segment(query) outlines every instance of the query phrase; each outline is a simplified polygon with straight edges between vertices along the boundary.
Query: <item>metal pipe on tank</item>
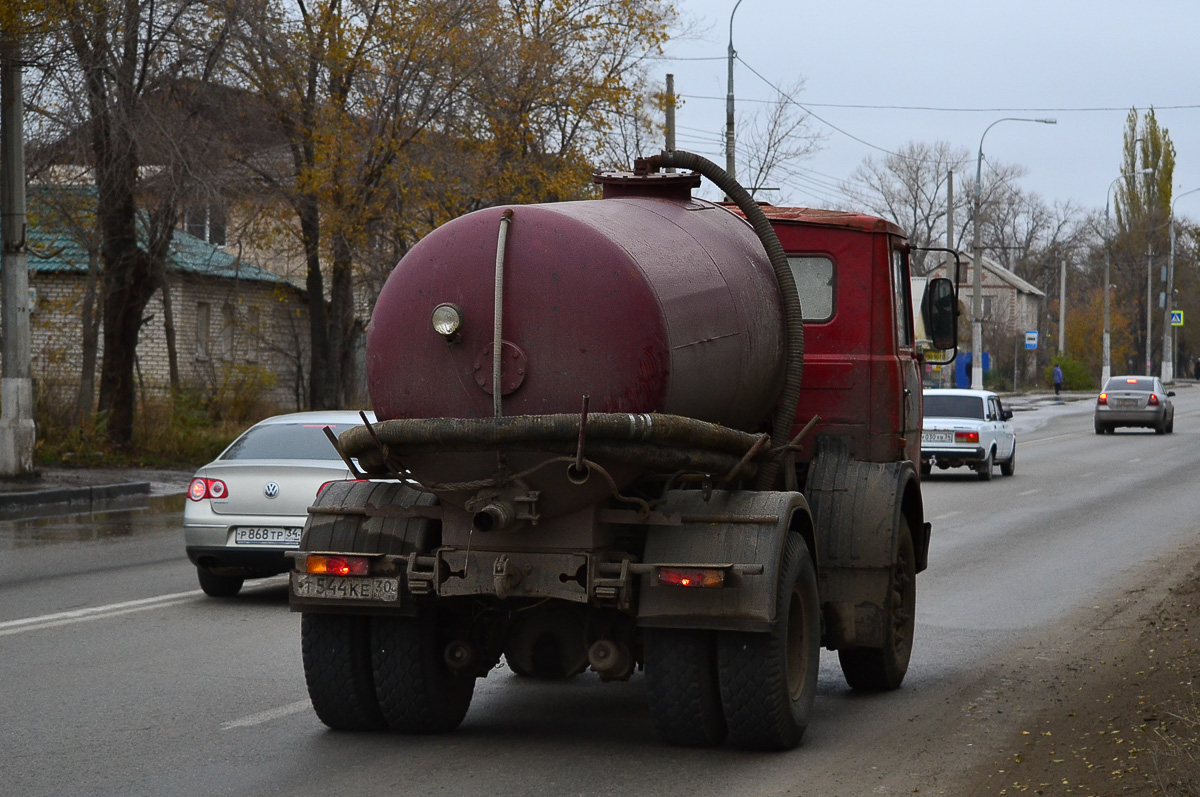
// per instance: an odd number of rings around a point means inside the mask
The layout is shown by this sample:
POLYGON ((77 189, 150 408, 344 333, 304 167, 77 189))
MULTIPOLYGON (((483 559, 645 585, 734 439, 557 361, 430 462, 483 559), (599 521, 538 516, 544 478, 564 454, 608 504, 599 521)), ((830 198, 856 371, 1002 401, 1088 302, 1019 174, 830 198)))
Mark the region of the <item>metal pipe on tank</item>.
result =
POLYGON ((512 209, 506 209, 502 214, 497 244, 494 291, 494 312, 492 366, 492 384, 494 417, 499 418, 502 414, 501 408, 502 390, 501 370, 503 350, 502 324, 502 312, 504 277, 504 259, 508 229, 513 215, 512 209))

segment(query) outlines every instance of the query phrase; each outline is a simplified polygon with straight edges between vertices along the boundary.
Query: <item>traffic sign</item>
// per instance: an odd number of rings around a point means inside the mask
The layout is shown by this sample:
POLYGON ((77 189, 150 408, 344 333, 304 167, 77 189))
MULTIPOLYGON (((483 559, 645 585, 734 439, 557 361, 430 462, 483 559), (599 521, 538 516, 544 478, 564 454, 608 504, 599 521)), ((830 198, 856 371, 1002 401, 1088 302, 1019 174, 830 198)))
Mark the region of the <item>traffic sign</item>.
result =
POLYGON ((1181 310, 1173 310, 1171 314, 1170 322, 1171 326, 1184 326, 1184 312, 1181 310))
POLYGON ((1025 348, 1028 350, 1032 350, 1037 349, 1038 337, 1038 332, 1035 330, 1031 330, 1025 332, 1025 348))

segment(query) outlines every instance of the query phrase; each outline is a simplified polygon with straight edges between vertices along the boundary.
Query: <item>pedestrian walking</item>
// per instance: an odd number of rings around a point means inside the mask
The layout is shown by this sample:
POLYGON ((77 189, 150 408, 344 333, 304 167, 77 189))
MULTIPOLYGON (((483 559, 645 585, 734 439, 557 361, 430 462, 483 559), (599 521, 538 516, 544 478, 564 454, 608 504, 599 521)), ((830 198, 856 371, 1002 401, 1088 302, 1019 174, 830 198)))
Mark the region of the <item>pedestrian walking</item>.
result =
POLYGON ((1063 383, 1063 374, 1061 368, 1058 364, 1055 364, 1053 371, 1053 380, 1055 393, 1056 397, 1060 395, 1063 383))

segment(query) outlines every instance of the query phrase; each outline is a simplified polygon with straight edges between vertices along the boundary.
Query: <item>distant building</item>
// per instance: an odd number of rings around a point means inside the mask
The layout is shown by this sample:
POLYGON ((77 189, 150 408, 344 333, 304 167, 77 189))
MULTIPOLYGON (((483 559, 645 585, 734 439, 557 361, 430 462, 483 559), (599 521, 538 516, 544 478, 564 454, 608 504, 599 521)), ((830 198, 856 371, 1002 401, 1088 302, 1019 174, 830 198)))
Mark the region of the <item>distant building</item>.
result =
MULTIPOLYGON (((209 396, 237 385, 238 390, 257 393, 265 403, 284 410, 301 409, 307 404, 308 308, 305 292, 278 275, 238 259, 218 247, 177 228, 170 247, 165 276, 181 386, 209 396)), ((29 280, 31 296, 32 369, 36 389, 43 399, 71 402, 79 389, 83 360, 83 310, 88 290, 89 261, 100 264, 99 255, 63 228, 38 223, 33 213, 29 233, 29 280)), ((166 309, 160 289, 147 306, 137 349, 136 379, 141 393, 165 393, 170 387, 166 309)), ((100 320, 96 369, 98 379, 103 352, 103 332, 100 320)), ((102 320, 102 299, 97 285, 94 312, 102 320)))

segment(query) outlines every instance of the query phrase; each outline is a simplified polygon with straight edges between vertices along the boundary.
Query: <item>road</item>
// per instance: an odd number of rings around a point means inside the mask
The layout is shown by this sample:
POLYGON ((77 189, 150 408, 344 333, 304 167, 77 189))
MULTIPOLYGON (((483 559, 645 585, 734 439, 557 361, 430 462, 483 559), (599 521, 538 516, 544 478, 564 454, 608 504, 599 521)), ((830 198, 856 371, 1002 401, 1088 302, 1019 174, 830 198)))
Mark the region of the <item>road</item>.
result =
POLYGON ((308 706, 299 652, 299 618, 289 613, 283 579, 251 585, 233 602, 204 598, 183 553, 178 505, 146 511, 0 523, 0 775, 6 793, 24 795, 290 795, 367 794, 474 795, 811 794, 836 795, 938 793, 987 730, 974 709, 993 695, 998 664, 1030 650, 1052 657, 1087 627, 1111 615, 1121 590, 1147 576, 1154 564, 1194 544, 1200 500, 1192 475, 1200 468, 1200 389, 1182 386, 1177 397, 1176 433, 1167 437, 1130 430, 1101 438, 1092 432, 1090 402, 1043 404, 1016 412, 1019 452, 1016 476, 980 483, 969 470, 937 472, 925 483, 926 514, 935 526, 929 570, 918 578, 918 630, 912 665, 902 690, 870 697, 848 691, 833 654, 824 653, 815 716, 801 748, 785 754, 748 754, 725 749, 701 751, 663 747, 651 731, 640 674, 627 684, 602 684, 589 674, 565 683, 534 683, 497 669, 477 687, 475 701, 459 732, 420 738, 328 732, 308 706))

